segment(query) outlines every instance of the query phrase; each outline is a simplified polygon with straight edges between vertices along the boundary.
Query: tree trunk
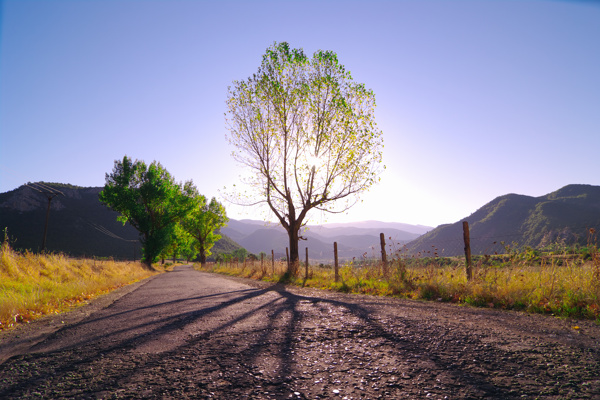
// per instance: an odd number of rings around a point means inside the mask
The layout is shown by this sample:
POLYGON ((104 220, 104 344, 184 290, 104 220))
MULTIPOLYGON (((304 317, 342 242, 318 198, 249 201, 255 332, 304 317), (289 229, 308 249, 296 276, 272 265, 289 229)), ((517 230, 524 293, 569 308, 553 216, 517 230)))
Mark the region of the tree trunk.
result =
POLYGON ((288 273, 293 276, 297 276, 299 271, 299 236, 298 232, 300 228, 295 220, 294 223, 290 224, 288 231, 289 238, 289 242, 290 256, 288 273))
POLYGON ((202 243, 200 243, 199 250, 200 263, 203 264, 207 263, 206 262, 206 256, 204 246, 202 243))

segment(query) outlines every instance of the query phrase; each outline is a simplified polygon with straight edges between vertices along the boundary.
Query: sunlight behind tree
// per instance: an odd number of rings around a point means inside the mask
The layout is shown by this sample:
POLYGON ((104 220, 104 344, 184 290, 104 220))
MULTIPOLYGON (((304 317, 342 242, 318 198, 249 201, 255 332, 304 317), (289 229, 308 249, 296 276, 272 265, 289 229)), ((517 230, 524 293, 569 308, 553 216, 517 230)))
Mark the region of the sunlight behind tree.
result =
POLYGON ((267 50, 257 73, 244 81, 237 81, 229 88, 227 122, 230 133, 228 140, 236 148, 232 156, 249 170, 250 174, 246 182, 253 191, 248 198, 238 198, 233 200, 246 205, 266 204, 288 233, 290 246, 290 274, 297 273, 299 229, 306 223, 308 211, 343 212, 358 201, 358 196, 372 186, 378 179, 382 157, 383 137, 374 120, 375 97, 372 91, 353 81, 349 72, 338 62, 337 55, 330 51, 317 51, 310 60, 301 49, 293 49, 286 43, 276 43, 267 50))

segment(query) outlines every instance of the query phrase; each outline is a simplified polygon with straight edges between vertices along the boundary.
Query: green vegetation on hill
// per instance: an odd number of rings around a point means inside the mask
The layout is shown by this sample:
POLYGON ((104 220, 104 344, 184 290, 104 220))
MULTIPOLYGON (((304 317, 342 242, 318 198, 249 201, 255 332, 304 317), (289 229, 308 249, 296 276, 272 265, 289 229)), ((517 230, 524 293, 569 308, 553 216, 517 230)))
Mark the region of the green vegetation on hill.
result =
POLYGON ((226 235, 221 234, 221 239, 217 241, 211 251, 212 254, 206 259, 209 261, 215 261, 219 255, 228 254, 232 254, 236 251, 243 248, 242 247, 226 235))
MULTIPOLYGON (((589 228, 599 229, 600 225, 600 187, 588 185, 568 185, 550 194, 539 197, 534 197, 512 194, 501 196, 493 200, 465 219, 469 223, 472 254, 489 254, 504 252, 506 245, 521 247, 542 248, 558 242, 570 245, 587 245, 589 228)), ((464 249, 462 221, 451 224, 439 226, 427 234, 408 244, 406 250, 407 254, 420 254, 447 256, 462 255, 464 249)))

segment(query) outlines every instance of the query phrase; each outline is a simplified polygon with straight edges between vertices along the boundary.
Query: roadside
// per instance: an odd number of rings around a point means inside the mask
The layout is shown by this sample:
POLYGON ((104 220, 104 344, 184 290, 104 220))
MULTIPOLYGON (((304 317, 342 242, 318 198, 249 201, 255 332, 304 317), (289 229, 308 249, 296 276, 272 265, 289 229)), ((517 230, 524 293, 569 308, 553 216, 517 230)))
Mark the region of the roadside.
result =
POLYGON ((50 335, 58 330, 81 321, 97 311, 107 307, 120 298, 132 292, 156 277, 156 275, 140 281, 119 288, 104 295, 99 296, 90 300, 84 305, 62 313, 48 315, 25 324, 20 324, 11 330, 0 331, 0 365, 9 358, 13 356, 26 353, 30 348, 44 340, 50 335))

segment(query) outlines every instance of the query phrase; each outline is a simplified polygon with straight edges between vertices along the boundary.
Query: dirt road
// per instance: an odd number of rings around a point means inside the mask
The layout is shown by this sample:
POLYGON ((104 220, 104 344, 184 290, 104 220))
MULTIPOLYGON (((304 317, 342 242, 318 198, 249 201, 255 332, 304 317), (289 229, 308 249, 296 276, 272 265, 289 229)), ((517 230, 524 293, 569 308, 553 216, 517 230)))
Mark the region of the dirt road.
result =
MULTIPOLYGON (((305 399, 329 398, 444 399, 588 398, 600 399, 600 327, 591 322, 576 322, 519 313, 461 307, 451 305, 352 295, 288 287, 197 272, 187 265, 153 278, 108 306, 95 311, 81 321, 68 324, 23 354, 15 356, 0 364, 0 398, 155 399, 305 399)), ((10 340, 3 336, 0 351, 10 340)))

